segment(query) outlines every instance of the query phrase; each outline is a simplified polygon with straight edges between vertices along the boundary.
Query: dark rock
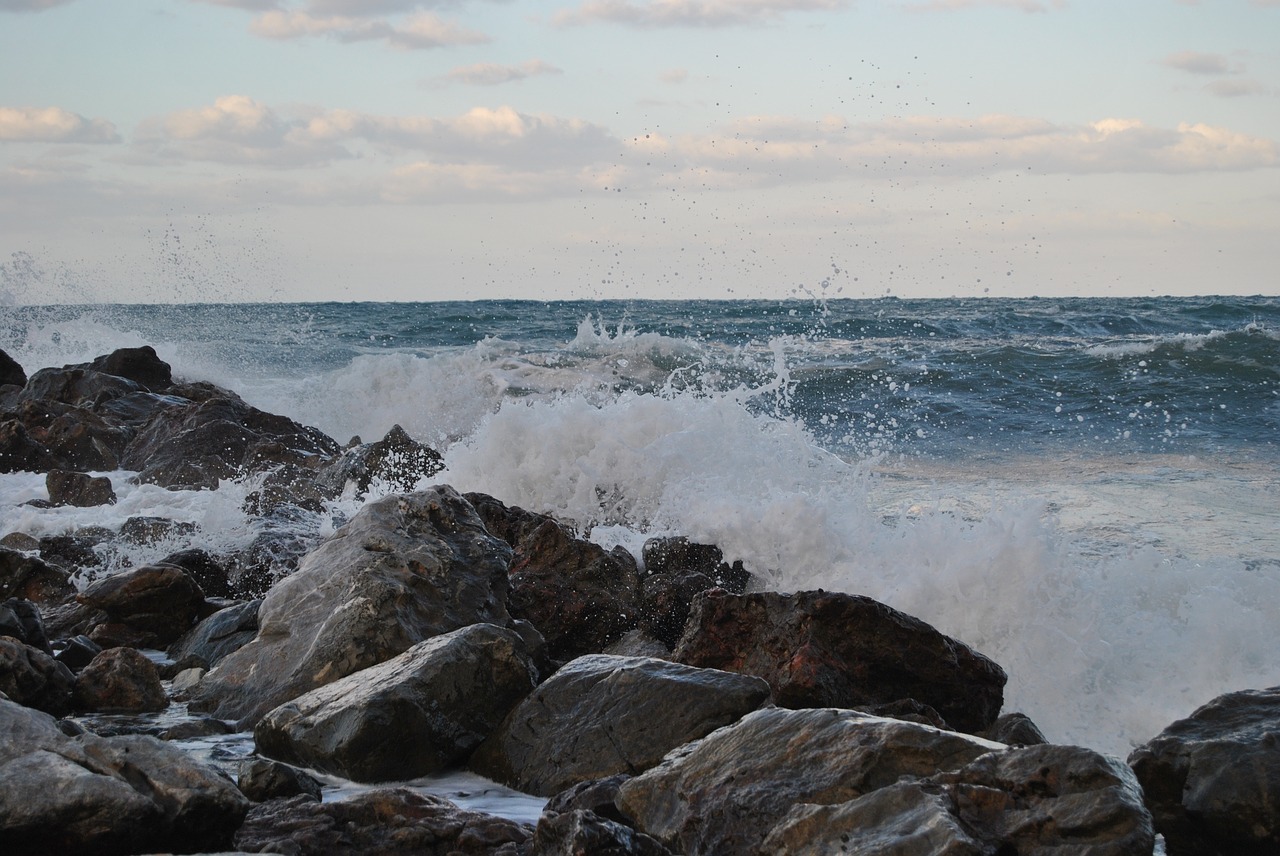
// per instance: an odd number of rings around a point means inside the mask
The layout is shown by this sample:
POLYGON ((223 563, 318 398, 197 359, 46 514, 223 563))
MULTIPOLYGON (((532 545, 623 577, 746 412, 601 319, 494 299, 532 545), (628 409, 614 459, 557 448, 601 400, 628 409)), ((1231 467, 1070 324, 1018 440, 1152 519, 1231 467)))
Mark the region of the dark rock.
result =
POLYGON ((1027 746, 1047 744, 1048 740, 1032 720, 1023 713, 1015 712, 1000 716, 992 726, 977 735, 1009 746, 1027 746))
POLYGON ((75 588, 65 571, 52 567, 40 558, 29 556, 17 550, 0 547, 0 598, 7 599, 13 597, 21 598, 43 605, 47 605, 61 602, 75 594, 75 588))
POLYGON ((1236 856, 1258 856, 1280 852, 1280 687, 1226 693, 1195 710, 1189 717, 1172 723, 1151 741, 1135 750, 1127 759, 1141 783, 1158 832, 1164 835, 1169 856, 1236 856))
POLYGON ((278 581, 295 572, 303 556, 318 545, 319 538, 292 526, 286 521, 267 521, 269 527, 257 535, 248 546, 228 558, 228 587, 233 596, 247 599, 260 598, 278 581))
POLYGON ((210 668, 210 663, 203 657, 197 654, 186 654, 180 658, 157 666, 158 672, 162 680, 174 681, 180 673, 194 669, 206 671, 210 668))
POLYGON ((626 632, 618 641, 607 647, 603 653, 618 656, 649 657, 664 659, 671 659, 671 649, 665 644, 639 628, 626 632))
POLYGON ((476 623, 506 624, 509 619, 505 606, 510 548, 490 535, 472 507, 450 487, 440 486, 415 494, 387 497, 369 504, 303 560, 295 573, 276 584, 267 594, 258 613, 259 629, 256 639, 223 659, 205 678, 191 704, 222 718, 236 718, 250 726, 269 710, 308 691, 398 655, 422 640, 476 623))
POLYGON ((48 654, 8 636, 0 636, 0 692, 15 702, 57 716, 63 716, 71 712, 75 678, 71 671, 48 654))
POLYGON ((162 740, 168 742, 189 740, 212 736, 224 735, 234 733, 234 727, 222 721, 208 717, 200 717, 195 719, 184 720, 161 731, 157 736, 162 740))
POLYGON ((697 596, 686 631, 674 651, 673 659, 693 665, 757 675, 770 681, 776 702, 783 707, 829 707, 854 708, 912 699, 934 708, 952 727, 972 733, 991 726, 1000 712, 1006 675, 996 663, 921 621, 866 597, 818 591, 783 594, 768 592, 737 595, 715 590, 697 596))
POLYGON ((684 632, 693 601, 697 594, 715 587, 714 581, 708 576, 698 571, 676 575, 662 573, 646 576, 641 584, 640 627, 661 642, 670 652, 684 632))
POLYGON ((85 635, 76 635, 66 640, 61 650, 55 655, 55 659, 64 664, 74 672, 81 670, 91 662, 95 656, 103 650, 101 646, 85 635))
POLYGON ((320 801, 322 794, 321 785, 315 778, 293 766, 265 758, 251 758, 241 763, 238 779, 238 787, 251 801, 258 802, 304 795, 320 801))
POLYGON ((121 454, 133 435, 132 430, 111 424, 108 420, 84 408, 75 408, 58 416, 40 433, 40 438, 63 469, 105 471, 118 469, 121 454))
POLYGON ((20 387, 25 386, 27 379, 26 373, 20 364, 0 348, 0 386, 11 385, 20 387))
POLYGON ((1155 838, 1136 778, 1119 761, 1079 747, 1045 745, 988 754, 957 771, 923 779, 895 783, 844 803, 828 805, 796 805, 771 832, 759 852, 768 856, 784 856, 798 852, 880 854, 898 853, 995 854, 1089 853, 1104 856, 1150 856, 1155 838))
POLYGON ((260 599, 225 608, 204 619, 169 649, 169 656, 177 660, 182 660, 190 656, 198 656, 211 668, 228 655, 241 648, 253 639, 258 629, 258 613, 261 603, 260 599))
POLYGON ((204 595, 184 569, 173 565, 153 564, 140 567, 106 577, 86 588, 77 598, 80 602, 105 612, 114 621, 153 636, 151 647, 160 647, 170 644, 194 627, 203 609, 204 595))
POLYGON ((484 494, 467 494, 489 530, 515 550, 510 567, 511 589, 508 604, 512 615, 530 621, 546 639, 550 657, 564 661, 584 654, 601 652, 637 624, 639 613, 639 574, 634 558, 621 547, 608 552, 596 544, 574 537, 569 530, 550 517, 507 506, 484 494))
POLYGON ((84 473, 53 469, 46 474, 46 486, 53 506, 92 507, 116 503, 116 496, 109 477, 94 477, 84 473))
POLYGON ((752 579, 740 560, 730 564, 724 561, 722 552, 717 546, 694 543, 683 537, 661 537, 647 540, 642 548, 642 558, 647 574, 660 574, 678 578, 691 574, 700 574, 709 578, 715 586, 734 593, 743 593, 752 579))
POLYGON ((44 472, 60 463, 44 444, 35 439, 23 424, 15 419, 6 419, 0 422, 0 473, 29 472, 44 472))
POLYGON ((169 704, 156 667, 153 662, 133 648, 116 647, 103 650, 79 673, 75 688, 75 703, 80 710, 109 713, 131 713, 164 710, 169 704))
POLYGON ((576 783, 621 773, 636 774, 659 763, 667 752, 737 720, 769 699, 769 686, 761 679, 714 670, 698 669, 658 659, 586 655, 565 665, 518 705, 469 762, 473 770, 527 792, 545 796, 553 795, 576 783))
POLYGON ((0 606, 0 636, 9 636, 40 650, 47 654, 53 654, 49 642, 38 607, 31 601, 19 598, 7 598, 0 606))
POLYGON ((615 804, 621 786, 632 777, 627 774, 617 774, 603 779, 581 782, 572 786, 549 799, 545 807, 548 812, 563 813, 579 810, 591 811, 600 816, 620 822, 627 821, 617 810, 615 804))
POLYGON ((41 856, 52 853, 68 856, 149 852, 196 852, 228 846, 248 807, 248 800, 224 777, 189 758, 183 751, 146 736, 103 738, 90 734, 67 737, 52 717, 0 699, 0 780, 0 838, 7 856, 41 856))
POLYGON ((463 810, 447 800, 402 789, 373 790, 344 801, 318 802, 307 795, 253 805, 233 842, 244 851, 281 853, 290 856, 327 856, 339 853, 373 853, 389 856, 518 856, 532 835, 528 826, 490 815, 463 810))
POLYGON ((150 546, 162 541, 188 537, 198 531, 198 527, 193 523, 184 521, 176 521, 168 518, 149 516, 135 516, 127 519, 119 530, 119 536, 130 543, 142 546, 150 546))
POLYGON ((565 813, 544 812, 535 829, 531 856, 645 856, 673 856, 669 850, 654 838, 588 811, 576 810, 565 813))
POLYGON ((75 407, 89 408, 96 403, 138 391, 142 388, 133 381, 94 370, 84 366, 67 366, 60 368, 43 368, 32 374, 19 398, 20 402, 38 402, 43 405, 59 403, 75 407))
POLYGON ((337 497, 343 493, 348 483, 352 484, 356 498, 363 498, 375 482, 381 482, 392 492, 411 492, 421 479, 439 473, 444 467, 442 458, 438 452, 412 439, 399 425, 395 425, 381 441, 348 449, 336 460, 325 468, 317 478, 317 487, 327 497, 337 497))
POLYGON ((143 630, 130 625, 118 622, 113 622, 108 619, 94 624, 88 631, 88 637, 94 642, 105 649, 121 647, 132 648, 150 648, 158 644, 154 635, 149 631, 143 630))
POLYGON ((173 383, 170 365, 159 358, 155 350, 150 345, 136 348, 123 348, 115 350, 111 354, 97 357, 91 364, 92 369, 106 374, 131 380, 153 393, 166 391, 173 383))
POLYGON ((179 672, 172 680, 169 691, 172 698, 179 701, 186 700, 189 694, 209 670, 201 667, 192 667, 179 672))
POLYGON ((364 782, 405 780, 430 774, 462 762, 537 683, 537 672, 519 636, 510 630, 487 624, 477 624, 420 642, 397 657, 311 691, 270 711, 253 730, 259 753, 364 782))
POLYGON ((94 405, 94 411, 109 423, 125 429, 133 436, 144 427, 159 413, 169 408, 187 405, 191 403, 189 399, 171 395, 160 395, 148 392, 138 391, 105 400, 94 405))
POLYGON ((325 512, 325 502, 336 498, 341 491, 334 492, 319 485, 317 479, 322 471, 313 467, 290 463, 285 463, 268 471, 264 476, 261 485, 247 496, 244 503, 245 511, 257 517, 265 517, 280 513, 286 508, 295 507, 314 513, 325 512))
POLYGON ((228 571, 225 565, 218 559, 201 549, 192 548, 182 550, 169 554, 161 560, 161 564, 173 565, 184 569, 200 588, 207 598, 228 598, 232 596, 228 571))
POLYGON ((8 548, 12 550, 27 552, 39 551, 39 540, 31 535, 21 532, 12 532, 0 538, 0 547, 8 548))
POLYGON ((107 541, 109 537, 99 537, 96 533, 89 535, 77 533, 69 535, 45 536, 40 539, 40 556, 46 561, 74 571, 83 571, 97 568, 103 565, 103 558, 95 548, 107 541))
POLYGON ((924 777, 962 767, 982 755, 1004 747, 981 739, 916 724, 846 710, 768 708, 749 714, 738 722, 669 754, 660 765, 624 783, 619 792, 617 807, 637 828, 681 853, 726 856, 756 853, 770 830, 798 803, 828 804, 843 802, 897 782, 901 777, 924 777))

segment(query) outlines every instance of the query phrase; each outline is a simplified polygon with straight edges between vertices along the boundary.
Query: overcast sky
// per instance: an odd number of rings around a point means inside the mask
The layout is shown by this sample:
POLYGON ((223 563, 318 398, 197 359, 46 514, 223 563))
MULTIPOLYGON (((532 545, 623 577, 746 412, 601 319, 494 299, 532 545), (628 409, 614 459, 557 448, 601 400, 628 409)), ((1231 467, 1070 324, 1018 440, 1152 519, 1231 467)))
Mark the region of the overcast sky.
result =
POLYGON ((485 0, 0 0, 0 302, 702 297, 1247 294, 1280 292, 1280 0, 485 0))

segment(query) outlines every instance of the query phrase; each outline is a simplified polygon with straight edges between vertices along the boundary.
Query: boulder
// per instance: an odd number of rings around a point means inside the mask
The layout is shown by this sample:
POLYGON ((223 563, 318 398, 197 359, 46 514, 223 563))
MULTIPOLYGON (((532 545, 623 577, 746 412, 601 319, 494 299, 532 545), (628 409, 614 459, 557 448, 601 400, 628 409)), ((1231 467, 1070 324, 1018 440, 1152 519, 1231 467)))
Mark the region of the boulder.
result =
POLYGON ((651 574, 643 578, 641 585, 640 615, 639 628, 662 643, 668 652, 674 647, 684 632, 694 599, 700 593, 716 587, 712 578, 701 572, 686 572, 678 574, 651 574))
POLYGON ((419 493, 386 497, 365 506, 346 524, 304 558, 296 572, 275 585, 265 597, 258 613, 259 630, 255 639, 221 661, 203 680, 190 704, 225 719, 237 719, 250 727, 267 711, 306 692, 393 657, 425 639, 476 623, 508 624, 506 570, 512 554, 509 547, 489 534, 469 503, 450 487, 438 486, 419 493))
POLYGON ((420 777, 461 763, 489 735, 505 715, 536 686, 538 674, 519 636, 511 630, 488 624, 477 624, 420 642, 396 657, 309 692, 270 711, 253 729, 257 750, 264 755, 365 782, 405 780, 420 777))
POLYGON ((99 644, 85 635, 75 635, 65 640, 61 649, 55 655, 55 659, 66 666, 74 672, 81 670, 90 663, 97 654, 103 650, 99 644))
POLYGON ((153 516, 134 516, 127 519, 121 526, 118 534, 121 539, 140 546, 151 546, 165 540, 188 537, 194 534, 199 529, 194 523, 153 516))
POLYGON ((75 688, 75 704, 82 711, 113 713, 134 713, 164 710, 169 704, 156 667, 152 661, 133 648, 115 647, 101 651, 78 675, 75 688))
POLYGON ((357 498, 364 498, 373 484, 380 483, 392 492, 411 492, 420 480, 440 472, 444 467, 441 455, 431 448, 412 439, 399 425, 395 425, 381 441, 350 448, 317 475, 316 484, 322 495, 332 498, 341 495, 350 483, 357 498))
POLYGON ((0 603, 0 636, 10 636, 47 654, 53 654, 39 609, 32 601, 11 597, 0 603))
POLYGON ((258 614, 262 601, 258 599, 219 610, 201 621, 170 648, 168 654, 173 660, 181 660, 190 656, 200 657, 211 668, 228 655, 241 648, 253 639, 258 629, 258 614))
POLYGON ((54 469, 49 471, 46 476, 46 485, 52 505, 59 506, 92 507, 116 503, 116 496, 109 477, 94 477, 85 473, 54 469))
POLYGON ((238 776, 238 787, 250 800, 257 802, 306 795, 318 801, 322 796, 322 787, 315 778, 296 768, 280 762, 263 758, 250 758, 241 764, 238 776))
POLYGON ((655 839, 621 824, 588 811, 576 810, 565 813, 544 812, 540 818, 534 832, 531 856, 582 856, 587 853, 593 856, 672 856, 671 851, 655 839))
POLYGON ((142 346, 135 348, 123 348, 115 350, 111 354, 97 357, 91 364, 92 369, 106 374, 131 380, 152 393, 162 392, 172 386, 173 381, 170 365, 159 358, 152 346, 142 346))
POLYGON ((921 621, 864 596, 819 591, 785 594, 766 592, 736 595, 713 589, 696 597, 686 630, 673 653, 673 660, 693 665, 757 675, 769 681, 778 705, 791 708, 820 707, 860 708, 909 698, 934 708, 953 728, 972 733, 993 725, 1001 709, 1006 674, 996 663, 921 621))
POLYGON ((740 560, 730 564, 725 562, 722 551, 714 545, 699 544, 681 536, 652 538, 646 541, 642 548, 642 559, 647 575, 664 575, 677 578, 692 574, 702 575, 710 579, 715 586, 734 593, 743 593, 752 579, 740 560))
POLYGON ((32 436, 24 424, 20 420, 9 418, 0 421, 0 473, 31 472, 44 472, 60 463, 44 444, 32 436))
POLYGON ((204 550, 195 548, 176 551, 164 557, 160 563, 180 567, 193 579, 207 598, 228 598, 232 596, 228 572, 224 563, 204 550))
POLYGON ((621 785, 616 806, 640 830, 687 856, 755 854, 772 828, 798 803, 829 804, 845 802, 896 782, 902 777, 921 778, 960 768, 987 753, 1005 747, 975 737, 847 710, 766 708, 669 754, 661 764, 621 785))
POLYGON ((41 368, 30 376, 19 398, 20 403, 31 402, 38 403, 46 408, 50 404, 63 404, 71 407, 89 409, 96 403, 140 391, 141 387, 133 381, 95 370, 86 366, 72 366, 41 368))
POLYGON ((90 585, 76 598, 82 603, 106 613, 113 622, 123 624, 146 635, 147 647, 162 647, 172 643, 194 627, 204 609, 204 594, 185 570, 175 565, 151 564, 108 576, 90 585))
POLYGON ((635 774, 657 765, 668 751, 739 719, 768 700, 769 686, 761 679, 710 669, 699 669, 658 659, 587 655, 566 664, 519 704, 471 759, 471 769, 530 793, 549 797, 574 784, 622 773, 635 774))
POLYGON ((40 558, 30 556, 23 552, 5 547, 0 547, 0 598, 6 599, 16 597, 44 605, 48 605, 61 602, 75 594, 76 590, 66 571, 52 567, 40 558))
POLYGON ((617 774, 602 779, 580 782, 550 798, 543 810, 560 814, 580 810, 589 811, 607 819, 625 823, 626 819, 617 810, 615 803, 621 786, 633 776, 626 774, 617 774))
POLYGON ((70 670, 45 652, 7 636, 0 636, 0 692, 15 702, 57 716, 63 716, 71 712, 75 678, 70 670))
POLYGON ((857 853, 872 856, 907 853, 972 854, 1016 853, 1020 854, 1087 853, 1096 856, 1150 856, 1155 836, 1136 778, 1120 761, 1080 747, 1043 745, 987 754, 957 771, 891 784, 846 802, 826 805, 798 804, 772 829, 759 852, 764 856, 784 856, 795 853, 857 853))
POLYGON ((1128 760, 1143 788, 1157 831, 1164 836, 1169 856, 1258 856, 1280 852, 1280 687, 1229 693, 1218 697, 1165 728, 1159 735, 1133 752, 1128 760))
POLYGON ((0 386, 12 385, 19 387, 25 386, 27 379, 26 373, 20 364, 0 348, 0 386))
POLYGON ((979 733, 978 736, 1011 746, 1028 746, 1045 744, 1049 742, 1036 724, 1025 714, 1017 712, 1001 715, 991 727, 979 733))
POLYGON ((52 717, 0 699, 0 733, 7 735, 0 743, 0 838, 7 856, 36 856, 55 852, 67 856, 146 852, 196 852, 228 846, 248 807, 248 800, 224 777, 179 750, 153 738, 141 736, 102 738, 86 733, 73 738, 63 734, 52 717))
POLYGON ((577 537, 551 517, 508 506, 484 494, 467 494, 489 530, 512 547, 510 608, 512 615, 530 621, 546 639, 550 656, 559 661, 602 651, 636 625, 639 615, 639 573, 633 556, 620 547, 610 551, 577 537))
POLYGON ((461 809, 447 799, 400 789, 378 789, 342 801, 318 802, 307 795, 253 805, 234 840, 236 848, 251 852, 271 852, 301 856, 327 856, 338 853, 376 853, 382 856, 516 856, 524 851, 531 834, 531 827, 506 819, 461 809))

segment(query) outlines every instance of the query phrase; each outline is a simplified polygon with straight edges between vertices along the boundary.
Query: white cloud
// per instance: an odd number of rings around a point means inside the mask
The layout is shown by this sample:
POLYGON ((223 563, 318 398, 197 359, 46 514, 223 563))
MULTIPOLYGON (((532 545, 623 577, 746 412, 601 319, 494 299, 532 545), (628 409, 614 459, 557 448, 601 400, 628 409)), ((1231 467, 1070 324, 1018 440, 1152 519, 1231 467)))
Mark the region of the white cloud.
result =
POLYGON ((659 75, 659 79, 664 83, 675 85, 685 83, 689 77, 689 73, 687 69, 683 68, 675 68, 662 71, 659 75))
POLYGON ((489 42, 489 37, 481 32, 465 29, 456 23, 425 12, 408 17, 403 22, 395 23, 382 19, 372 19, 342 15, 323 16, 300 10, 271 10, 256 16, 249 27, 253 33, 270 39, 286 40, 306 37, 327 36, 342 42, 383 40, 391 46, 402 49, 426 49, 489 42))
POLYGON ((563 74, 563 70, 539 59, 535 59, 513 66, 490 63, 482 63, 452 69, 441 81, 473 85, 494 85, 521 80, 534 76, 563 74))
POLYGON ((648 28, 691 26, 696 27, 718 27, 757 24, 775 21, 792 12, 823 11, 846 8, 849 0, 652 0, 636 2, 632 0, 588 0, 576 8, 561 11, 554 16, 553 23, 560 25, 575 25, 601 22, 622 24, 648 28))
POLYGON ((929 2, 907 3, 906 8, 915 11, 933 12, 938 11, 946 12, 985 7, 1010 8, 1031 13, 1040 13, 1068 7, 1067 0, 927 0, 929 2))
POLYGON ((58 107, 36 108, 18 108, 0 107, 0 141, 78 143, 115 143, 121 140, 114 125, 105 119, 88 119, 58 107))
POLYGON ((1168 55, 1159 61, 1162 65, 1195 74, 1216 75, 1232 73, 1233 70, 1226 57, 1220 54, 1198 52, 1191 50, 1185 50, 1168 55))
POLYGON ((1272 89, 1259 81, 1250 79, 1219 79, 1206 84, 1205 89, 1217 96, 1227 98, 1255 95, 1268 95, 1273 93, 1272 89))

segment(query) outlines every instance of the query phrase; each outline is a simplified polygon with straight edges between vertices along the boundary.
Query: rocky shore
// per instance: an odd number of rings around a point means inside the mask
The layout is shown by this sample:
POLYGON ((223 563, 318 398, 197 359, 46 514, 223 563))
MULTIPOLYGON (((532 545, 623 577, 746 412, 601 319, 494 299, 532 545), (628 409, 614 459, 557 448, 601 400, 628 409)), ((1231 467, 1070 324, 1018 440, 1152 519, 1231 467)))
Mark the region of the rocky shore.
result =
POLYGON ((109 472, 174 490, 216 490, 224 479, 258 479, 244 507, 263 524, 255 542, 229 555, 189 549, 114 574, 94 571, 117 545, 191 525, 163 518, 130 518, 118 531, 96 528, 43 537, 12 531, 0 543, 0 851, 7 854, 213 853, 620 854, 1151 854, 1159 833, 1169 855, 1280 853, 1280 688, 1235 692, 1206 703, 1122 760, 1047 740, 1027 717, 1003 710, 1004 670, 981 653, 880 602, 843 592, 763 592, 743 566, 726 562, 717 547, 675 538, 651 539, 640 557, 592 544, 555 519, 444 485, 412 490, 442 468, 439 455, 395 428, 378 442, 340 443, 206 382, 179 380, 150 347, 31 374, 0 351, 0 472, 44 473, 49 505, 97 506, 117 501, 109 472), (549 801, 535 825, 474 811, 396 784, 447 770, 469 770, 549 801), (252 731, 255 750, 232 778, 171 745, 176 736, 252 731), (300 536, 293 522, 346 492, 361 497, 376 483, 400 491, 371 500, 327 538, 300 536), (163 710, 176 701, 192 712, 182 726, 157 734, 88 716, 163 710), (306 770, 377 785, 352 798, 332 800, 306 770))

